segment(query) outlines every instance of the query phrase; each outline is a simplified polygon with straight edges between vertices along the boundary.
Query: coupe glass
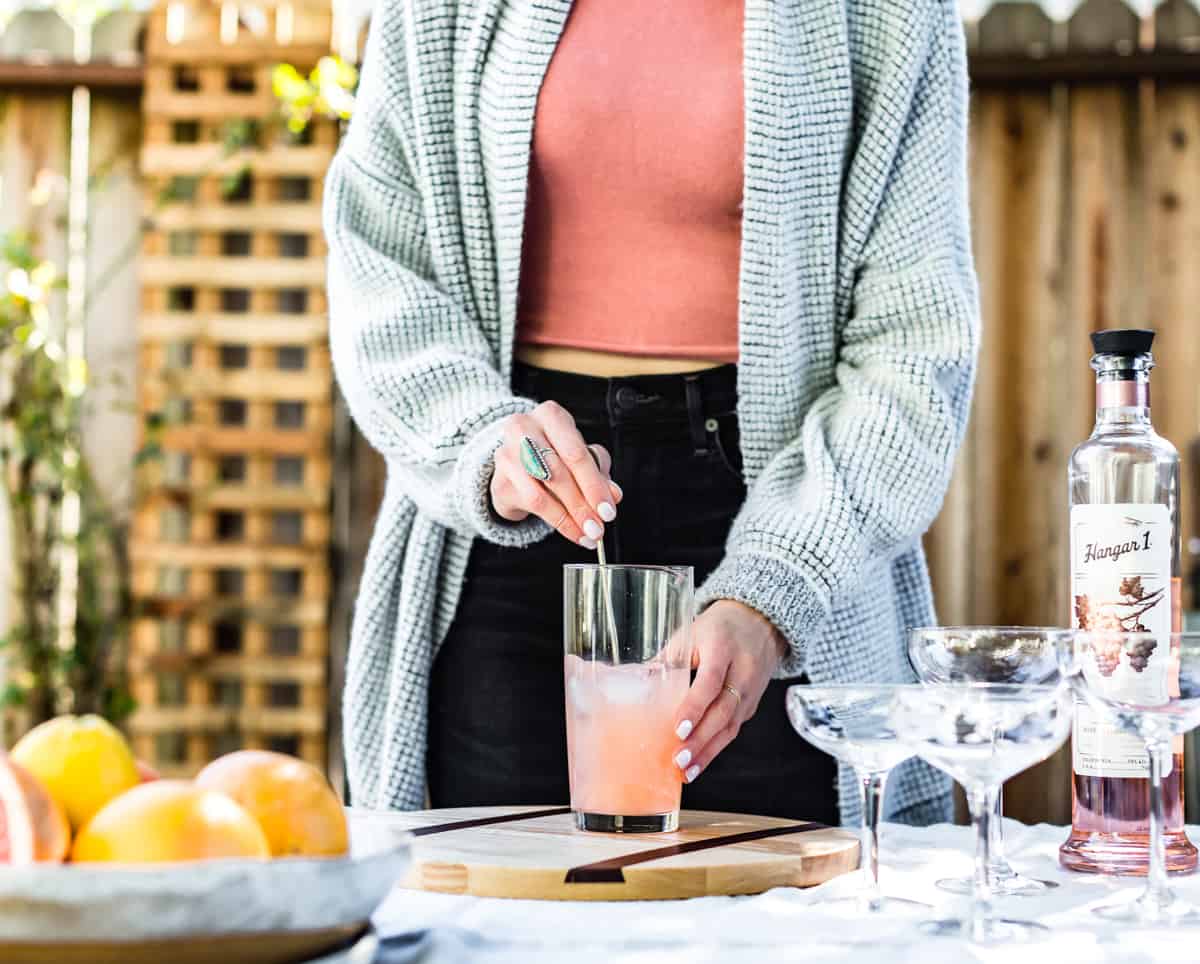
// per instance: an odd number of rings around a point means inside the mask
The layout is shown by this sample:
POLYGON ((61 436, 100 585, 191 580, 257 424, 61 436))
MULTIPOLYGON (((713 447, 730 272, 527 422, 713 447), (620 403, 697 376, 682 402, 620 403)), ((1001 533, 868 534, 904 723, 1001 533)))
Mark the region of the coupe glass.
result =
POLYGON ((801 685, 789 687, 787 699, 788 715, 795 728, 805 740, 854 769, 859 779, 862 822, 860 865, 864 872, 865 884, 861 896, 828 901, 823 906, 845 905, 871 913, 908 913, 927 910, 928 905, 901 898, 884 897, 879 886, 879 830, 886 779, 891 769, 913 755, 913 751, 898 739, 891 721, 896 694, 901 689, 919 687, 898 685, 801 685))
POLYGON ((578 829, 608 832, 659 832, 677 829, 683 779, 673 759, 679 741, 674 732, 676 715, 689 687, 691 666, 690 627, 694 613, 692 567, 593 565, 564 566, 564 660, 569 788, 578 829))
MULTIPOLYGON (((1023 627, 947 627, 914 629, 910 632, 908 650, 911 663, 920 680, 927 683, 977 682, 1019 684, 1051 684, 1059 679, 1057 648, 1062 639, 1069 637, 1070 631, 1062 629, 1023 627)), ((988 874, 993 893, 998 896, 1037 896, 1059 885, 1055 882, 1027 877, 1016 872, 1005 857, 1003 833, 1003 787, 996 793, 996 808, 989 823, 990 831, 988 874)), ((953 893, 971 894, 974 884, 971 877, 938 880, 937 887, 953 893)))
POLYGON ((988 871, 990 860, 990 826, 999 789, 1004 781, 1050 756, 1063 744, 1070 730, 1072 715, 1069 689, 1060 682, 1054 685, 983 683, 931 684, 898 692, 892 724, 919 757, 953 777, 965 790, 977 839, 973 891, 969 915, 964 919, 941 920, 924 925, 929 932, 942 936, 964 936, 981 945, 1033 938, 1046 929, 1032 922, 994 918, 992 911, 992 893, 988 871))
POLYGON ((1200 633, 1159 634, 1107 632, 1079 633, 1062 643, 1059 650, 1061 670, 1075 694, 1103 719, 1145 742, 1149 783, 1149 865, 1145 888, 1135 900, 1097 907, 1093 912, 1105 919, 1139 925, 1200 924, 1200 910, 1178 897, 1169 884, 1164 836, 1165 819, 1162 781, 1174 764, 1174 741, 1200 725, 1200 633), (1157 651, 1169 653, 1169 659, 1156 674, 1151 656, 1157 651))

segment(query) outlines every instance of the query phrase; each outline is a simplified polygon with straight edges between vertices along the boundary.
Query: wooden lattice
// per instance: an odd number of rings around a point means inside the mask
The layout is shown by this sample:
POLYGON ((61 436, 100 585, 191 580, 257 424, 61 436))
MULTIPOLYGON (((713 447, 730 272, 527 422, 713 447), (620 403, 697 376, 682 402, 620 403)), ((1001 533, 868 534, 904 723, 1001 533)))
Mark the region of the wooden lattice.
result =
POLYGON ((134 590, 140 609, 131 647, 131 679, 138 706, 129 724, 136 751, 167 774, 189 774, 214 756, 242 746, 280 749, 321 765, 324 760, 327 698, 331 372, 325 337, 324 250, 320 224, 322 178, 334 151, 337 130, 330 122, 315 122, 298 138, 280 125, 271 83, 273 65, 285 60, 306 71, 330 48, 329 4, 259 3, 253 9, 200 1, 162 4, 149 16, 141 166, 148 185, 141 264, 140 402, 144 415, 161 417, 161 458, 150 463, 135 519, 133 544, 134 590))

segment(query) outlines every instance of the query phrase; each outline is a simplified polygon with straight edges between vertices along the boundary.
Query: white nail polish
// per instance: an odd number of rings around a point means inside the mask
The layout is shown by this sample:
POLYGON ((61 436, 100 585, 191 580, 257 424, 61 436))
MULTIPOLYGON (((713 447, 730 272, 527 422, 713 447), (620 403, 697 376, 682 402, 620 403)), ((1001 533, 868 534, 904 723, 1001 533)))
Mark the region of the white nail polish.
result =
POLYGON ((598 541, 603 536, 603 528, 591 518, 585 521, 583 528, 586 536, 594 541, 598 541))
POLYGON ((690 783, 694 781, 701 771, 698 765, 693 765, 686 771, 685 776, 686 782, 690 783))
POLYGON ((684 770, 688 765, 692 758, 691 750, 683 749, 674 757, 674 761, 679 769, 684 770))
POLYGON ((676 730, 676 735, 680 740, 684 740, 689 736, 693 729, 693 723, 689 720, 683 720, 678 726, 676 730))
POLYGON ((594 551, 597 547, 597 543, 596 541, 585 536, 579 540, 581 546, 590 551, 594 551))
POLYGON ((623 498, 623 489, 615 482, 609 479, 609 485, 615 492, 618 498, 623 498))
POLYGON ((612 522, 616 517, 616 509, 610 502, 602 502, 597 508, 598 513, 603 521, 608 522, 612 522))

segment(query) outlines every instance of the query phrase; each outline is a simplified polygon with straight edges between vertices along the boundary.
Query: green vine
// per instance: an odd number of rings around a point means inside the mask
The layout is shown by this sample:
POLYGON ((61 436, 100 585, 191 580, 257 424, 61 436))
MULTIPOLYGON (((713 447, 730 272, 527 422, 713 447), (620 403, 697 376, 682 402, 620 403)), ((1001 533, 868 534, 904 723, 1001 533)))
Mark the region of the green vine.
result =
POLYGON ((132 614, 125 526, 105 501, 81 452, 79 429, 88 374, 84 362, 66 357, 50 308, 64 282, 54 266, 36 255, 36 239, 28 232, 14 232, 0 238, 0 269, 3 273, 0 314, 0 470, 7 503, 14 583, 14 612, 9 630, 0 642, 7 673, 0 706, 21 706, 33 724, 62 712, 96 712, 119 721, 133 708, 124 679, 123 648, 132 614), (63 552, 71 548, 79 557, 74 623, 64 632, 59 609, 63 552), (78 534, 65 542, 64 514, 74 498, 78 498, 78 534))

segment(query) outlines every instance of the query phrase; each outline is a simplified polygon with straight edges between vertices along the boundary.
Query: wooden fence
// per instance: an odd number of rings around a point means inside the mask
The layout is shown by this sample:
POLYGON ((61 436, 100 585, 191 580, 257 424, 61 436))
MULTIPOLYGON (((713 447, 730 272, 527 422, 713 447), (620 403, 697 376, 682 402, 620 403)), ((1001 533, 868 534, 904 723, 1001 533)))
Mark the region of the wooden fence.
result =
MULTIPOLYGON (((1154 49, 1139 58, 1143 69, 1112 80, 1117 71, 1095 71, 1095 58, 1147 44, 1146 25, 1117 2, 1091 2, 1067 25, 1055 25, 1030 5, 996 6, 978 27, 975 63, 990 69, 986 84, 977 69, 971 112, 971 189, 976 260, 981 283, 985 330, 971 426, 944 509, 927 540, 941 619, 953 623, 1065 624, 1069 618, 1066 465, 1072 447, 1089 435, 1094 412, 1089 331, 1110 327, 1151 327, 1159 330, 1152 394, 1156 427, 1184 453, 1183 543, 1195 543, 1200 496, 1200 141, 1200 56, 1190 52, 1190 71, 1156 69, 1200 37, 1200 14, 1187 3, 1167 4, 1152 23, 1154 49), (1029 51, 1057 49, 1040 62, 1028 62, 1029 51)), ((1069 821, 1069 755, 1065 752, 1010 786, 1009 813, 1026 819, 1069 821)), ((1185 557, 1185 573, 1198 565, 1195 554, 1185 557)), ((1184 606, 1198 604, 1189 592, 1184 606)))
MULTIPOLYGON (((1117 0, 1089 0, 1068 23, 1053 23, 1033 5, 1000 4, 968 29, 972 47, 971 166, 975 249, 982 287, 985 329, 979 381, 971 427, 944 510, 927 540, 943 621, 1063 624, 1067 617, 1065 464, 1071 448, 1091 431, 1092 399, 1088 333, 1095 328, 1135 324, 1159 329, 1154 390, 1156 424, 1185 454, 1184 540, 1200 538, 1200 183, 1200 14, 1188 0, 1171 0, 1143 21, 1117 0)), ((338 693, 347 621, 383 477, 380 464, 361 439, 348 431, 343 415, 334 428, 333 603, 330 693, 338 693)), ((65 94, 0 91, 0 168, 4 173, 5 224, 18 217, 10 205, 40 166, 65 171, 65 94)), ((96 135, 129 148, 93 154, 114 157, 119 178, 96 182, 98 204, 127 204, 128 218, 110 217, 115 230, 133 231, 130 169, 137 150, 138 103, 115 96, 97 96, 96 135)), ((137 277, 126 270, 109 287, 105 302, 94 305, 89 350, 106 348, 128 368, 134 356, 137 277)), ((1064 755, 1010 785, 1009 812, 1024 819, 1064 821, 1069 817, 1069 761, 1064 755)), ((133 447, 132 425, 107 415, 102 446, 123 456, 133 447)), ((337 774, 337 719, 331 720, 331 767, 337 774)))

